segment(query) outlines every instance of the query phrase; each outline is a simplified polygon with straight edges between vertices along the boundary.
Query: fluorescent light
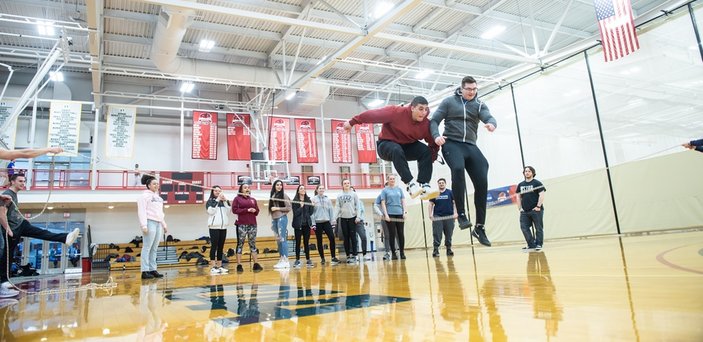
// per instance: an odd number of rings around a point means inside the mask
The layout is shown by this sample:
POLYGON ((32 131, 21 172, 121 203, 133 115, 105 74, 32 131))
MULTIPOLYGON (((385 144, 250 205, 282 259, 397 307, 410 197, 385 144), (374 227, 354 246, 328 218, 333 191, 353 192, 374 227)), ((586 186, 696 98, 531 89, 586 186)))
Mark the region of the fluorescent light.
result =
POLYGON ((110 205, 106 208, 110 209, 114 209, 114 205, 110 205))
POLYGON ((206 40, 204 39, 200 41, 199 47, 199 51, 202 52, 210 52, 213 48, 215 46, 215 42, 211 40, 206 40))
POLYGON ((326 59, 327 59, 328 56, 326 55, 322 57, 321 57, 319 61, 315 64, 318 65, 324 61, 326 59))
POLYGON ((55 35, 54 23, 50 21, 37 21, 37 28, 40 35, 48 36, 52 36, 55 35))
POLYGON ((415 79, 421 80, 425 79, 435 72, 433 71, 435 70, 425 69, 423 70, 417 74, 416 73, 415 79))
POLYGON ((51 81, 58 82, 62 82, 64 81, 64 77, 62 72, 56 72, 53 71, 49 72, 49 78, 51 81))
POLYGON ((48 206, 47 208, 48 210, 52 210, 55 208, 52 206, 48 206))
POLYGON ((384 104, 386 102, 380 99, 376 99, 368 103, 368 106, 371 107, 378 107, 384 104))
POLYGON ((287 100, 291 100, 296 97, 297 92, 295 91, 291 91, 290 93, 286 95, 285 99, 287 100))
POLYGON ((483 39, 490 40, 495 38, 505 31, 505 27, 500 25, 496 25, 491 28, 483 33, 480 37, 483 39))
POLYGON ((382 3, 378 3, 373 12, 372 17, 373 19, 377 19, 381 17, 390 11, 394 6, 392 3, 386 2, 380 2, 382 3))
POLYGON ((185 82, 183 83, 182 83, 180 88, 180 92, 185 93, 190 93, 194 88, 194 83, 190 82, 185 82))

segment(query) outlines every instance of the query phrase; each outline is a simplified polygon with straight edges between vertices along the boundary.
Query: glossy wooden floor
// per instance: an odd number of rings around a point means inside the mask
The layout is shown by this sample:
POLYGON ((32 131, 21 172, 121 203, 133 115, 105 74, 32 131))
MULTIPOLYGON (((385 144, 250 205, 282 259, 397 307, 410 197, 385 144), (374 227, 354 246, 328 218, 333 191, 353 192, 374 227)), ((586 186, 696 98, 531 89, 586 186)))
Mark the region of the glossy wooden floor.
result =
MULTIPOLYGON (((205 341, 224 340, 253 341, 351 341, 355 340, 424 341, 547 341, 703 341, 703 230, 643 236, 595 238, 548 242, 543 252, 523 253, 520 246, 457 248, 455 257, 432 258, 423 251, 410 251, 406 261, 368 261, 356 266, 341 265, 277 272, 267 263, 263 272, 210 276, 207 268, 170 270, 163 280, 142 282, 135 273, 112 273, 118 287, 112 292, 94 290, 46 295, 23 295, 18 303, 0 310, 3 323, 1 340, 123 340, 205 341)), ((22 287, 29 290, 66 287, 84 283, 106 281, 105 274, 74 279, 66 276, 24 281, 22 287)))

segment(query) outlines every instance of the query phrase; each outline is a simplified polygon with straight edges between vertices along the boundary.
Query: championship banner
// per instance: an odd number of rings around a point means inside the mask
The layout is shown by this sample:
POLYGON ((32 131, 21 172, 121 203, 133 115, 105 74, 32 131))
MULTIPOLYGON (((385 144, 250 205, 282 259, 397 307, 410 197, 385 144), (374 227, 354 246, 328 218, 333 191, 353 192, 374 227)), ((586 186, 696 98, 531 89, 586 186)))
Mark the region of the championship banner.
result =
POLYGON ((318 156, 316 136, 316 124, 315 119, 294 119, 296 133, 297 163, 318 163, 318 156))
POLYGON ((50 113, 48 133, 47 147, 60 147, 64 149, 64 153, 57 154, 61 156, 74 156, 78 155, 79 136, 82 104, 78 102, 66 101, 52 101, 50 107, 50 113))
MULTIPOLYGON (((17 123, 18 119, 16 119, 8 128, 7 132, 4 132, 0 137, 7 146, 7 148, 11 150, 15 148, 15 143, 17 123)), ((15 106, 16 106, 16 101, 0 101, 0 126, 4 125, 5 121, 11 116, 15 106)))
POLYGON ((376 163, 377 161, 376 146, 374 134, 374 129, 373 124, 367 123, 355 125, 356 129, 356 136, 358 156, 358 163, 376 163))
POLYGON ((332 146, 332 151, 333 163, 352 163, 351 134, 344 130, 344 126, 345 120, 331 120, 332 146))
POLYGON ((106 149, 105 156, 109 158, 131 158, 133 154, 134 143, 135 139, 136 107, 128 106, 124 107, 120 106, 109 106, 107 114, 106 149))
POLYGON ((207 112, 193 111, 192 140, 192 159, 216 160, 218 143, 217 139, 218 127, 217 128, 218 121, 216 112, 207 112))
POLYGON ((251 160, 251 137, 250 124, 251 118, 249 114, 233 113, 226 113, 227 127, 227 136, 228 160, 251 160))
POLYGON ((269 160, 274 161, 290 161, 290 119, 278 117, 269 117, 269 160))

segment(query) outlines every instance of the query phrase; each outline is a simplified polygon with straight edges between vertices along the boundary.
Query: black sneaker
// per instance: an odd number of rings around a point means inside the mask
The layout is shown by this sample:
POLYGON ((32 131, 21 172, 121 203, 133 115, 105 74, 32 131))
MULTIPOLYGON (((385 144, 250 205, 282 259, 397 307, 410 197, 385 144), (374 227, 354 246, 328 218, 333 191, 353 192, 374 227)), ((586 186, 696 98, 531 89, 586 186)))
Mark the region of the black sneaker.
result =
POLYGON ((485 229, 483 225, 477 225, 472 232, 472 235, 478 240, 480 244, 490 247, 491 243, 487 238, 485 231, 485 229))
POLYGON ((406 255, 403 253, 400 254, 400 259, 405 260, 406 259, 406 255))
POLYGON ((141 279, 154 279, 154 276, 149 272, 142 272, 141 275, 141 279))
POLYGON ((243 273, 244 271, 243 266, 240 264, 238 264, 236 268, 236 272, 239 273, 243 273))
POLYGON ((454 256, 454 252, 449 248, 447 248, 447 253, 446 251, 447 256, 454 256))
POLYGON ((535 248, 536 251, 541 251, 542 247, 541 245, 536 245, 535 248))
POLYGON ((338 258, 335 257, 331 259, 330 265, 332 266, 339 265, 340 262, 338 258))
POLYGON ((155 278, 163 278, 164 276, 164 275, 159 273, 156 271, 151 271, 150 274, 155 278))
POLYGON ((262 266, 258 263, 254 263, 253 268, 253 272, 259 272, 263 270, 262 266))
POLYGON ((326 264, 326 260, 323 258, 320 263, 321 265, 325 265, 326 264))
POLYGON ((472 224, 468 217, 467 217, 465 213, 461 213, 460 215, 459 213, 457 220, 459 224, 460 229, 464 230, 472 227, 472 224))
POLYGON ((439 253, 438 249, 434 249, 432 255, 432 257, 439 257, 439 253))
POLYGON ((397 254, 396 253, 392 253, 391 258, 391 260, 397 260, 398 258, 397 254))

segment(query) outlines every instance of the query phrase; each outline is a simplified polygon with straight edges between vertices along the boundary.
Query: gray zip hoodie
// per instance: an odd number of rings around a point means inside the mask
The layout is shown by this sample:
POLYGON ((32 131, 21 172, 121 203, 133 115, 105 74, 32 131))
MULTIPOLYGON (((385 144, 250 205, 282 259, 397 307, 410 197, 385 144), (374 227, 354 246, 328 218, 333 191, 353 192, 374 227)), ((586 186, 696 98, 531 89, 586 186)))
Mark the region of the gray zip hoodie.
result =
POLYGON ((335 221, 332 201, 325 195, 321 196, 316 194, 311 200, 314 205, 314 211, 312 217, 313 221, 317 223, 324 222, 333 222, 335 221))
POLYGON ((454 95, 446 98, 442 101, 438 108, 434 111, 430 120, 430 131, 434 139, 440 136, 444 136, 449 140, 468 143, 476 145, 479 120, 486 124, 490 123, 497 127, 497 123, 494 117, 491 116, 490 111, 486 104, 478 99, 478 92, 472 100, 468 101, 463 98, 461 93, 461 89, 457 88, 454 95), (444 120, 444 130, 443 134, 439 134, 439 123, 444 120))

